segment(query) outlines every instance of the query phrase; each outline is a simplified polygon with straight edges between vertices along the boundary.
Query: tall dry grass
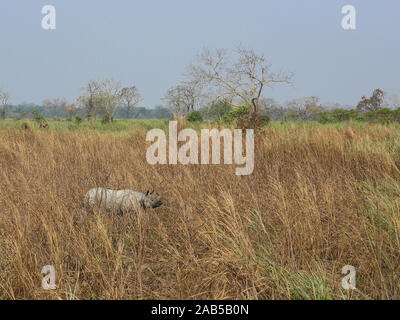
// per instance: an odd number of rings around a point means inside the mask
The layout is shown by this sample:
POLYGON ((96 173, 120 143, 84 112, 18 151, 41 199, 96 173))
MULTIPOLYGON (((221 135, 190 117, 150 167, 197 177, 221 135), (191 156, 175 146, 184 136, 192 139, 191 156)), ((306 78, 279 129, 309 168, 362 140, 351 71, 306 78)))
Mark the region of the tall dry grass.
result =
POLYGON ((0 134, 0 299, 366 299, 400 299, 399 265, 400 233, 400 178, 399 173, 400 143, 398 127, 373 126, 338 128, 310 128, 299 126, 292 128, 269 128, 256 136, 255 172, 249 176, 235 176, 235 166, 225 165, 178 165, 152 166, 146 163, 145 131, 140 129, 122 134, 100 133, 95 131, 69 132, 1 129, 0 134), (103 212, 88 214, 82 207, 83 196, 88 189, 97 186, 117 189, 156 190, 163 196, 165 205, 149 212, 149 224, 134 216, 113 217, 103 212), (341 268, 350 264, 357 269, 357 291, 347 291, 341 288, 341 268), (55 265, 57 290, 44 290, 41 286, 41 270, 44 265, 55 265))

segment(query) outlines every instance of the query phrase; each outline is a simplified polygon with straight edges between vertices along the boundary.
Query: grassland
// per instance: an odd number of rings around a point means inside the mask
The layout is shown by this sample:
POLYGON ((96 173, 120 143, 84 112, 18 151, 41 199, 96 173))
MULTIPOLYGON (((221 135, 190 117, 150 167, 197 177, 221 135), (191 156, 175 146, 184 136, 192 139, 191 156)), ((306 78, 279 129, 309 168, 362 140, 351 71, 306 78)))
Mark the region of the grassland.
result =
POLYGON ((273 123, 255 136, 255 170, 251 176, 235 176, 235 165, 149 165, 146 161, 146 131, 153 126, 167 128, 166 120, 120 121, 109 125, 67 122, 50 123, 50 129, 37 129, 35 122, 28 122, 28 129, 22 130, 22 121, 8 120, 0 122, 0 299, 400 299, 400 172, 400 129, 397 125, 355 124, 327 125, 295 123, 273 123), (103 212, 88 214, 82 207, 83 194, 95 185, 115 189, 128 188, 138 190, 155 189, 163 196, 165 205, 149 211, 150 221, 147 225, 137 216, 112 217, 103 212), (357 290, 347 291, 341 288, 342 268, 345 264, 355 266, 357 273, 357 290), (57 290, 43 290, 41 285, 43 265, 55 265, 57 290))

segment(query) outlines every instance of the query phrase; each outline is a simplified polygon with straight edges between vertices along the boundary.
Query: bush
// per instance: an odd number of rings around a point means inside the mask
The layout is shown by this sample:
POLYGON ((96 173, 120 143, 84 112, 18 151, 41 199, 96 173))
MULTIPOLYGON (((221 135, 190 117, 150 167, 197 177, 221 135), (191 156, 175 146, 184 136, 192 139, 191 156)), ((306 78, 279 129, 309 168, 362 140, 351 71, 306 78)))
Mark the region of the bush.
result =
POLYGON ((257 113, 253 113, 251 114, 243 114, 236 119, 236 124, 239 128, 246 129, 252 129, 256 130, 260 129, 265 126, 269 123, 270 119, 268 115, 261 115, 257 113))
POLYGON ((75 118, 75 122, 77 125, 81 124, 83 120, 80 116, 76 116, 75 118))
POLYGON ((232 123, 235 120, 231 114, 232 113, 226 113, 228 114, 224 114, 222 118, 223 122, 227 123, 228 124, 232 123))
POLYGON ((399 122, 400 122, 400 108, 397 109, 392 111, 393 113, 393 117, 394 121, 399 122))
POLYGON ((224 114, 222 120, 226 123, 231 123, 235 120, 242 118, 249 115, 249 108, 247 105, 243 105, 235 108, 228 113, 224 114))
POLYGON ((267 115, 261 115, 260 118, 260 123, 263 125, 267 125, 270 121, 270 117, 267 115))
POLYGON ((229 101, 224 100, 220 100, 204 110, 205 115, 210 117, 214 120, 222 120, 224 116, 230 112, 233 108, 229 101))
POLYGON ((249 114, 249 107, 246 105, 242 105, 237 107, 231 111, 230 112, 231 115, 236 119, 238 118, 249 114))
POLYGON ((285 115, 285 120, 290 121, 295 121, 299 120, 299 115, 295 113, 290 113, 285 115))
POLYGON ((25 130, 26 130, 30 129, 30 127, 28 123, 27 122, 23 122, 25 123, 22 123, 21 128, 25 130))
POLYGON ((109 119, 105 116, 101 119, 101 124, 105 125, 109 123, 110 123, 109 119))
POLYGON ((193 111, 189 113, 188 113, 186 117, 186 120, 190 122, 202 122, 203 120, 203 119, 202 115, 200 111, 193 111))
POLYGON ((349 110, 341 109, 337 109, 331 112, 332 119, 333 117, 334 122, 339 122, 353 120, 357 120, 357 119, 359 115, 358 110, 353 110, 355 109, 349 110))
POLYGON ((33 118, 36 123, 38 123, 40 129, 41 128, 47 128, 49 127, 47 121, 40 113, 38 109, 33 109, 32 112, 33 118))
POLYGON ((316 120, 320 123, 325 124, 331 122, 331 118, 330 120, 329 116, 327 112, 321 112, 316 115, 316 120))
POLYGON ((259 129, 267 125, 270 121, 270 117, 267 115, 261 115, 257 113, 250 113, 249 107, 246 105, 242 105, 232 110, 228 113, 223 116, 223 121, 226 123, 231 123, 236 120, 236 125, 241 128, 255 129, 259 129))
POLYGON ((397 110, 391 110, 387 108, 383 108, 375 111, 370 111, 365 113, 365 116, 367 120, 378 123, 387 124, 391 123, 391 122, 395 121, 397 113, 397 110))
POLYGON ((365 119, 364 117, 360 115, 358 110, 354 109, 350 110, 342 109, 336 109, 330 112, 322 112, 318 113, 316 117, 317 121, 323 124, 330 123, 334 123, 348 121, 364 121, 365 119))

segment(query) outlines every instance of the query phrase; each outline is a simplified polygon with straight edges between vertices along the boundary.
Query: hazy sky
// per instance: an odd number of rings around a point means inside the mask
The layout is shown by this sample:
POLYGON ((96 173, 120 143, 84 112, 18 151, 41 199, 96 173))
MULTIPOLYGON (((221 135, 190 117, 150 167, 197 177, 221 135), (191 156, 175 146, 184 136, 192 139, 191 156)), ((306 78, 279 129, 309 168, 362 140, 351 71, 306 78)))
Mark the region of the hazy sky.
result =
POLYGON ((241 43, 263 53, 276 71, 283 70, 295 71, 294 86, 286 86, 266 91, 265 96, 274 98, 281 102, 291 98, 314 95, 321 97, 322 102, 336 102, 355 105, 362 95, 370 95, 374 88, 381 88, 390 93, 400 94, 400 0, 375 1, 367 0, 301 0, 143 0, 139 1, 117 0, 56 0, 0 0, 0 87, 11 93, 12 103, 29 102, 41 103, 46 98, 65 97, 71 102, 79 95, 81 87, 92 79, 113 76, 125 85, 137 85, 144 98, 141 106, 152 106, 163 103, 160 99, 168 88, 178 82, 186 67, 203 47, 216 48, 233 48, 241 43), (341 26, 341 7, 348 4, 354 5, 357 10, 357 30, 343 30, 341 26), (41 29, 42 7, 47 4, 55 5, 56 11, 56 30, 45 30, 41 29))

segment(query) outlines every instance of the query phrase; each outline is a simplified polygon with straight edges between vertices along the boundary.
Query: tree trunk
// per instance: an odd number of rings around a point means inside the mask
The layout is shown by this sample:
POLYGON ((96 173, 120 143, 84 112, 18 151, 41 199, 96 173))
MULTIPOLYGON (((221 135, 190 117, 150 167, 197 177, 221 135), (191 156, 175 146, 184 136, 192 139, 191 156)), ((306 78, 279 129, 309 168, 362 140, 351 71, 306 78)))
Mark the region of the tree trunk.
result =
POLYGON ((253 98, 251 102, 252 102, 253 107, 252 108, 252 112, 250 113, 255 114, 257 113, 257 104, 258 100, 257 98, 253 98))
POLYGON ((109 113, 107 113, 107 119, 109 123, 113 121, 113 116, 109 113))
POLYGON ((131 112, 130 108, 131 109, 129 104, 127 105, 126 116, 128 120, 130 116, 130 110, 131 112))
POLYGON ((87 117, 88 121, 91 121, 92 119, 92 113, 94 108, 93 103, 93 99, 91 96, 88 104, 89 104, 88 112, 87 113, 87 117))

